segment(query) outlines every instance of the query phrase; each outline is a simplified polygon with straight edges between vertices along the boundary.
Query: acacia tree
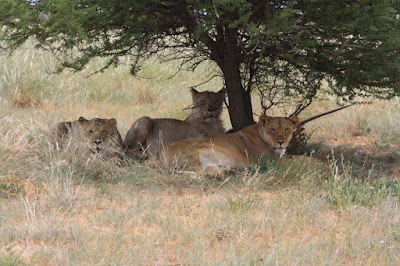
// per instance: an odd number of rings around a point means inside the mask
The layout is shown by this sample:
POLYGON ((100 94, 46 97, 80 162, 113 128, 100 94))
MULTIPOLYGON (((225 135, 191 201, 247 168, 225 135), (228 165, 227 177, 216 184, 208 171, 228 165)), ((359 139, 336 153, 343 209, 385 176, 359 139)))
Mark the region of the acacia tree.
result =
POLYGON ((227 88, 230 117, 234 131, 254 123, 250 93, 253 89, 259 91, 266 109, 272 106, 289 103, 294 99, 298 104, 293 113, 297 114, 309 104, 323 88, 328 93, 334 94, 350 102, 355 96, 389 98, 400 95, 400 24, 399 20, 400 0, 313 0, 283 1, 263 0, 48 0, 2 0, 0 7, 0 23, 2 27, 3 48, 14 50, 32 36, 37 42, 37 48, 50 49, 59 61, 59 71, 65 68, 80 70, 94 57, 104 57, 109 58, 103 69, 119 63, 119 58, 128 55, 132 57, 131 73, 136 74, 142 61, 154 55, 167 59, 182 59, 182 66, 192 70, 207 59, 215 62, 227 88), (320 86, 325 81, 329 86, 320 86))

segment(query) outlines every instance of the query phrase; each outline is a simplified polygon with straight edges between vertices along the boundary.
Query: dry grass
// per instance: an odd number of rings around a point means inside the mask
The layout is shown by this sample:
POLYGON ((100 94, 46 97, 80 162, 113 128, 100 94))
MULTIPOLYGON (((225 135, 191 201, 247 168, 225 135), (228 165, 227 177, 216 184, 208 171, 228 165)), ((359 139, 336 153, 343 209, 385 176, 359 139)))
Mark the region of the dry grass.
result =
MULTIPOLYGON (((147 78, 137 79, 130 76, 126 65, 86 78, 99 62, 82 73, 49 74, 54 63, 49 54, 22 48, 12 57, 0 57, 0 264, 113 264, 162 264, 243 264, 247 265, 276 264, 350 264, 400 265, 399 247, 400 243, 400 193, 398 180, 400 175, 400 115, 399 98, 389 102, 377 101, 370 105, 353 107, 307 124, 307 132, 313 132, 311 141, 318 144, 313 157, 294 157, 281 161, 274 158, 265 158, 257 165, 235 170, 218 178, 186 172, 174 172, 150 162, 142 163, 128 159, 122 168, 113 162, 104 162, 80 151, 78 147, 71 145, 64 149, 57 149, 51 141, 50 133, 55 121, 76 120, 79 116, 117 118, 120 132, 124 135, 134 120, 142 116, 184 118, 188 113, 181 110, 191 102, 187 87, 206 80, 208 66, 193 73, 181 73, 168 80, 178 65, 174 62, 166 63, 150 62, 140 75, 147 78)), ((305 115, 310 115, 334 108, 334 99, 315 103, 305 115)), ((219 90, 221 85, 217 80, 201 88, 219 90)), ((229 128, 228 115, 224 110, 225 126, 229 128)))

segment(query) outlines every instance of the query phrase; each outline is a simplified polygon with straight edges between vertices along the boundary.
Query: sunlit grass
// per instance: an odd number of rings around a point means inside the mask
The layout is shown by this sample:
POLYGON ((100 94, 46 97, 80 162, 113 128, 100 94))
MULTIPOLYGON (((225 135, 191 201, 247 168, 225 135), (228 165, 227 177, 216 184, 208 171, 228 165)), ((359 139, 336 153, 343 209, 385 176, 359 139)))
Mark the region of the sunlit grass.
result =
MULTIPOLYGON (((347 264, 400 265, 400 192, 399 188, 400 164, 400 119, 399 100, 377 101, 370 105, 352 107, 306 124, 306 132, 314 132, 310 140, 316 148, 311 157, 263 158, 255 165, 233 170, 218 176, 182 171, 172 171, 153 161, 142 162, 124 157, 122 162, 104 161, 82 151, 79 146, 72 144, 61 149, 53 144, 51 130, 56 122, 76 119, 81 116, 90 117, 117 118, 119 131, 124 136, 134 120, 142 116, 184 118, 189 114, 183 108, 189 105, 191 100, 188 88, 206 80, 210 66, 202 66, 194 73, 181 72, 172 78, 179 64, 175 62, 161 63, 156 60, 147 63, 138 78, 130 77, 127 58, 121 66, 90 76, 101 65, 101 59, 96 60, 84 72, 74 73, 67 71, 57 75, 50 73, 56 64, 49 54, 31 49, 20 49, 12 57, 0 56, 0 264, 15 265, 26 264, 162 264, 237 264, 241 265, 282 264, 347 264)), ((315 103, 302 114, 302 118, 335 108, 335 98, 315 103)), ((198 89, 218 91, 222 85, 221 81, 214 80, 198 89)), ((230 127, 227 110, 223 116, 226 128, 230 127)), ((257 114, 260 109, 255 104, 254 110, 257 114)), ((277 110, 273 115, 283 115, 277 110)))

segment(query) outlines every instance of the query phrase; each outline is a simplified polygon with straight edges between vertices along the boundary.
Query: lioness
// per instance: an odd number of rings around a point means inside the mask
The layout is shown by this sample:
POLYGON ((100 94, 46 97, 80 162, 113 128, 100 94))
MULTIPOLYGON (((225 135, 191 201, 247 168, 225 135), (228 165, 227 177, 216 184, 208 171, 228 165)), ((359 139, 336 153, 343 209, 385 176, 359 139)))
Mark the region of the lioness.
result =
POLYGON ((224 134, 225 132, 220 116, 221 116, 223 102, 225 95, 225 89, 215 93, 209 91, 199 92, 192 88, 191 91, 193 103, 191 109, 191 114, 183 121, 175 119, 163 118, 157 119, 153 119, 146 116, 142 117, 135 121, 128 131, 124 141, 124 147, 128 154, 139 154, 145 152, 156 155, 163 146, 171 142, 183 139, 200 137, 206 135, 224 134))
POLYGON ((263 115, 259 117, 259 122, 236 132, 229 134, 212 136, 182 140, 167 144, 159 159, 171 166, 177 163, 193 170, 200 170, 209 167, 237 167, 251 164, 264 155, 272 155, 275 153, 283 155, 287 146, 291 139, 294 130, 299 123, 299 117, 286 118, 280 117, 270 117, 263 115))
POLYGON ((102 152, 108 155, 115 155, 118 150, 122 148, 122 139, 117 127, 117 122, 115 118, 109 119, 96 118, 88 120, 82 117, 75 121, 61 122, 57 124, 53 132, 56 141, 60 144, 67 138, 73 138, 74 142, 81 141, 87 145, 89 150, 94 153, 102 152))

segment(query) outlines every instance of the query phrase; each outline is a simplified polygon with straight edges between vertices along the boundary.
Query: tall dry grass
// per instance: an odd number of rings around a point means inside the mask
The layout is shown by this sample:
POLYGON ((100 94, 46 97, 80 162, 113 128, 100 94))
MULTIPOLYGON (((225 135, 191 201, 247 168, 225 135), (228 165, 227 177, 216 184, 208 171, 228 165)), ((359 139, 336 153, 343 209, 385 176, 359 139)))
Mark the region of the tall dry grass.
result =
MULTIPOLYGON (((143 78, 133 78, 128 73, 128 59, 119 67, 88 77, 101 64, 101 60, 94 61, 87 70, 79 73, 64 72, 57 75, 50 73, 56 64, 49 54, 31 49, 30 43, 10 57, 2 55, 0 61, 0 264, 195 264, 247 264, 251 265, 272 264, 361 264, 396 265, 400 263, 399 250, 400 240, 399 179, 400 173, 400 114, 399 99, 388 101, 373 101, 372 105, 355 106, 306 125, 307 132, 314 132, 310 141, 316 143, 313 158, 303 157, 281 160, 274 158, 264 158, 256 165, 235 170, 217 178, 188 172, 172 172, 156 164, 144 163, 127 158, 124 166, 92 157, 72 144, 62 149, 56 147, 52 141, 50 132, 57 121, 76 120, 79 116, 117 118, 119 131, 124 135, 134 120, 142 116, 184 118, 188 113, 182 109, 191 102, 188 87, 204 81, 211 66, 206 65, 191 74, 182 72, 171 78, 178 66, 177 62, 161 63, 156 60, 147 63, 140 74, 143 78)), ((334 99, 314 103, 305 113, 304 117, 334 108, 334 99)), ((215 80, 199 89, 219 90, 222 82, 215 80)), ((224 111, 225 126, 229 128, 228 114, 224 111)), ((255 105, 255 112, 261 110, 255 105)))

